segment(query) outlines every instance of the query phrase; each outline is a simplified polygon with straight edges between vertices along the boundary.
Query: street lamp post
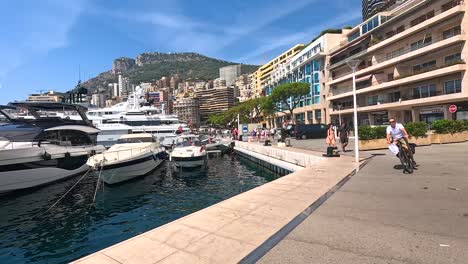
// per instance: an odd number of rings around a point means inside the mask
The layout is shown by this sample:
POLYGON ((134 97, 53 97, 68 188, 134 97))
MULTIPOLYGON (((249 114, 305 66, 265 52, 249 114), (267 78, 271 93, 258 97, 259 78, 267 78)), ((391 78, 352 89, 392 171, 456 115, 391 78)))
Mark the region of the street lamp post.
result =
POLYGON ((341 109, 342 105, 340 104, 337 105, 338 109, 339 113, 338 111, 339 117, 339 122, 340 128, 342 124, 341 113, 341 109))
POLYGON ((356 80, 355 73, 357 68, 361 61, 357 59, 353 60, 349 60, 347 63, 351 68, 353 72, 352 78, 353 80, 353 99, 354 127, 355 147, 355 161, 357 165, 357 172, 359 169, 359 147, 358 142, 359 138, 358 133, 358 125, 357 110, 356 89, 356 80))

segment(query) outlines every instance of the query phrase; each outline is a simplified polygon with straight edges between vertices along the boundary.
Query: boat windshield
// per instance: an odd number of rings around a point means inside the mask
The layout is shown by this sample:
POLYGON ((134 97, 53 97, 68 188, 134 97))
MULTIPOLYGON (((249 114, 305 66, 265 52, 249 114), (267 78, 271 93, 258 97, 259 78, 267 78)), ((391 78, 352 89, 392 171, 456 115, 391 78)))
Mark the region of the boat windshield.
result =
POLYGON ((118 139, 117 144, 130 143, 141 143, 154 142, 152 138, 148 137, 140 137, 142 138, 137 137, 135 138, 124 138, 118 139))
POLYGON ((177 146, 181 147, 194 146, 203 146, 198 138, 194 138, 188 137, 186 138, 179 138, 177 141, 177 146))

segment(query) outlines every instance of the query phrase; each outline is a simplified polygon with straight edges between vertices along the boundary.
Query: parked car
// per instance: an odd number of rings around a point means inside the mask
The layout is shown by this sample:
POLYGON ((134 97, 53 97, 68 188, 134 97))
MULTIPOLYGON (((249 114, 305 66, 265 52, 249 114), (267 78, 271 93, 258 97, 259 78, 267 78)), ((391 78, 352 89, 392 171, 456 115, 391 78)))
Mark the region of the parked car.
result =
POLYGON ((287 128, 288 132, 291 137, 295 137, 297 139, 320 138, 326 138, 327 132, 327 126, 324 124, 297 124, 293 125, 289 125, 287 128))

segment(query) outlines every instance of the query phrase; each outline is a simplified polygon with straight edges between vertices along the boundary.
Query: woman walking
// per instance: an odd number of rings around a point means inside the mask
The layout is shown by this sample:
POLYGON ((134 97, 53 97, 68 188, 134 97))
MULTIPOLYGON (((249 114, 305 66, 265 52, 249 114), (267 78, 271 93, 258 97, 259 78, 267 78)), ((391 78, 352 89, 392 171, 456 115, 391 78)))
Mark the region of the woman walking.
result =
POLYGON ((338 136, 340 140, 343 152, 347 152, 346 151, 345 149, 348 144, 349 138, 349 131, 345 122, 343 122, 338 132, 338 136))
POLYGON ((335 136, 332 123, 331 125, 330 123, 328 126, 327 132, 326 143, 329 147, 334 147, 336 142, 335 136))

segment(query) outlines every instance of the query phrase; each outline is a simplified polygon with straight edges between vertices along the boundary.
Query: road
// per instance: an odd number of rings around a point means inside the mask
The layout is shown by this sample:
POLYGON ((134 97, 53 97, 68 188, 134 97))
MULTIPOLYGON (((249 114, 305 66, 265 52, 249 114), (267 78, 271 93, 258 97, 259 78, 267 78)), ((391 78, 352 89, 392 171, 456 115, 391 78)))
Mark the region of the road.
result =
POLYGON ((418 148, 415 158, 421 167, 412 175, 404 174, 395 166, 400 162, 386 150, 367 153, 375 155, 366 166, 272 249, 258 262, 263 263, 345 263, 354 264, 371 263, 375 264, 386 263, 468 263, 468 151, 468 143, 437 145, 418 148))

